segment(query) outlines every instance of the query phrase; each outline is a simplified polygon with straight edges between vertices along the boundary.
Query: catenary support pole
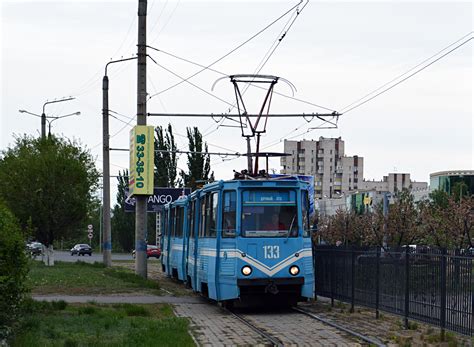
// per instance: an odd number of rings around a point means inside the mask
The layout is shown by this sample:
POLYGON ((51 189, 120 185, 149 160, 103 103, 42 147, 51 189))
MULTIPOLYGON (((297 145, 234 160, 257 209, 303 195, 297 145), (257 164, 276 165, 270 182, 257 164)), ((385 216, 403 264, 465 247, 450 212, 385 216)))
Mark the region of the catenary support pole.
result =
POLYGON ((108 67, 111 64, 137 59, 137 57, 133 57, 129 58, 124 58, 108 62, 105 66, 105 70, 102 87, 103 91, 103 105, 102 109, 103 123, 103 177, 102 186, 103 191, 102 224, 102 234, 103 240, 100 242, 103 254, 103 262, 105 266, 111 266, 111 252, 112 248, 111 233, 111 218, 110 207, 111 203, 110 198, 110 152, 109 137, 110 139, 109 130, 109 79, 107 75, 108 67))
POLYGON ((102 215, 103 219, 103 241, 102 245, 103 253, 103 262, 106 267, 110 267, 112 265, 111 260, 111 226, 110 203, 110 166, 109 137, 109 119, 108 115, 109 109, 108 101, 109 81, 106 74, 103 78, 103 83, 102 87, 103 91, 103 107, 102 111, 103 121, 103 211, 102 215))
MULTIPOLYGON (((147 4, 147 0, 139 0, 138 15, 138 38, 137 91, 137 125, 146 125, 146 117, 147 113, 146 102, 147 93, 146 82, 146 26, 147 4)), ((143 195, 136 195, 136 202, 135 247, 136 252, 135 267, 135 273, 140 276, 146 278, 147 276, 147 259, 146 254, 147 244, 146 240, 147 228, 147 196, 143 195)))

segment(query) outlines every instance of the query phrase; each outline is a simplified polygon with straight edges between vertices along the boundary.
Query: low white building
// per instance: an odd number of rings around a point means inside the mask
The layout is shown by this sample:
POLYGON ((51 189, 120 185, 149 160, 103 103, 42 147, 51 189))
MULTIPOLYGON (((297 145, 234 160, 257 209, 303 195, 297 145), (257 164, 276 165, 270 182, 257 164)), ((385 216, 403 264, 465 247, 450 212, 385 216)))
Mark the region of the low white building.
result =
POLYGON ((397 191, 401 191, 405 188, 414 191, 424 190, 428 189, 428 182, 420 182, 412 181, 409 173, 389 173, 388 176, 383 176, 383 180, 379 181, 372 180, 372 181, 364 179, 359 185, 359 188, 365 190, 374 190, 378 192, 389 192, 393 194, 397 191))

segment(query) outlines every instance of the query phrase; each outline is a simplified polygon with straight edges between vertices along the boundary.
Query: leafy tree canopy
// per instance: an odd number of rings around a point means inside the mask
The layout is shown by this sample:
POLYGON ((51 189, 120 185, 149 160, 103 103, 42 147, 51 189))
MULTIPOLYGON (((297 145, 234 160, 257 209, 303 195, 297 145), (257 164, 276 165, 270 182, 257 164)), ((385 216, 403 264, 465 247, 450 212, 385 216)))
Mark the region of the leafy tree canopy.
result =
POLYGON ((199 183, 203 183, 212 182, 214 179, 214 172, 210 173, 210 158, 209 154, 204 154, 208 152, 208 148, 207 144, 203 142, 202 135, 197 127, 187 127, 187 135, 189 143, 189 152, 202 152, 200 153, 189 153, 187 156, 187 160, 188 172, 181 171, 182 178, 186 187, 191 187, 193 191, 198 187, 199 183))
POLYGON ((135 214, 133 213, 125 212, 125 199, 127 198, 125 190, 128 186, 129 182, 128 177, 128 170, 124 170, 123 172, 119 172, 119 176, 117 178, 118 182, 117 203, 114 207, 112 213, 111 228, 112 226, 112 240, 114 247, 128 252, 134 248, 135 234, 135 214))
POLYGON ((155 129, 155 158, 154 162, 155 166, 154 187, 174 187, 181 184, 177 178, 177 157, 176 153, 177 147, 174 137, 171 125, 170 123, 167 129, 163 129, 163 127, 159 126, 155 129))
POLYGON ((17 138, 14 146, 2 152, 0 160, 0 195, 20 222, 23 228, 29 227, 33 229, 33 236, 38 240, 48 246, 52 244, 54 240, 61 238, 70 238, 79 227, 83 227, 95 199, 93 193, 97 187, 99 174, 89 151, 82 149, 78 143, 67 139, 53 136, 45 139, 40 139, 26 136, 17 138))

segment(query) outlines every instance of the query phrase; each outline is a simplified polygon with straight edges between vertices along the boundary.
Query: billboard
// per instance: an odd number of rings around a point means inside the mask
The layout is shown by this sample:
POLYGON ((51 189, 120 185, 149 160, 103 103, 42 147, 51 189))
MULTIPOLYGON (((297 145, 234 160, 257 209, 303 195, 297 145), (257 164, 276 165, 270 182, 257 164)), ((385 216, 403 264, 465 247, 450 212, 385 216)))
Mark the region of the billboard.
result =
MULTIPOLYGON (((159 212, 163 206, 167 204, 183 198, 192 193, 190 188, 165 188, 155 187, 152 195, 147 198, 147 212, 159 212)), ((128 190, 126 188, 125 193, 127 197, 125 201, 125 212, 135 212, 135 199, 130 195, 128 190)))
POLYGON ((150 126, 136 125, 130 132, 130 163, 129 184, 130 196, 139 195, 149 195, 153 194, 154 163, 154 127, 150 126))

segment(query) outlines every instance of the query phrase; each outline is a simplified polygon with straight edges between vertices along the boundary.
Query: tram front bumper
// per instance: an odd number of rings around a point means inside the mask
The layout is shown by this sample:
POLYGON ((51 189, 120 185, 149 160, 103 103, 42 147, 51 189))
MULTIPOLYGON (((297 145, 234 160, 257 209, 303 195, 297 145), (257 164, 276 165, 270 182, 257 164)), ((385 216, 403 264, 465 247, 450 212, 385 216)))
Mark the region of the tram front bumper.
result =
POLYGON ((304 277, 295 277, 293 278, 270 278, 248 279, 237 279, 237 284, 239 287, 246 286, 266 286, 270 284, 281 285, 304 285, 304 277))
POLYGON ((295 278, 269 278, 247 279, 238 279, 237 282, 241 296, 252 295, 285 295, 300 296, 302 287, 304 284, 304 277, 297 277, 295 278))

